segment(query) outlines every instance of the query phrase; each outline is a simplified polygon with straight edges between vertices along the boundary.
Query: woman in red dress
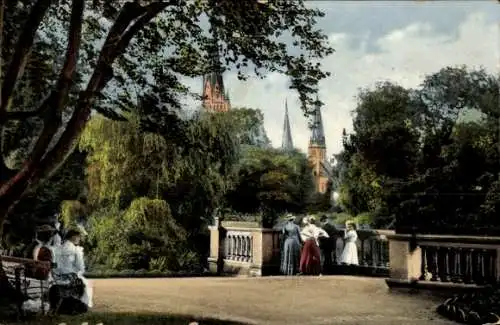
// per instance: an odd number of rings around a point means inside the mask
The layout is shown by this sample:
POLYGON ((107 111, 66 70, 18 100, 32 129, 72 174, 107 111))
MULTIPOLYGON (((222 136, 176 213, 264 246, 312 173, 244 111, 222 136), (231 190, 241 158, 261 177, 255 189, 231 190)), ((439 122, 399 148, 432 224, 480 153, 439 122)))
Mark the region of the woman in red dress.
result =
POLYGON ((328 238, 329 236, 324 230, 319 227, 315 225, 316 222, 314 217, 310 217, 303 220, 306 224, 301 232, 301 236, 304 243, 301 254, 300 265, 300 273, 304 275, 320 275, 321 271, 321 254, 318 242, 319 237, 324 237, 328 238))

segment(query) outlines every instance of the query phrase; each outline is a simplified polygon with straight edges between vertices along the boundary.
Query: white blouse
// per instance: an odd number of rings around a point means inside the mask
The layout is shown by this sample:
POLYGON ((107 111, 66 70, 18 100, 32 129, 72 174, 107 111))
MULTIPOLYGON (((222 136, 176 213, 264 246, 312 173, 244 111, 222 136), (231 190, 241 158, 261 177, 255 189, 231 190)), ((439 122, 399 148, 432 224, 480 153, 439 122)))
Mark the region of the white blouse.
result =
POLYGON ((66 274, 75 273, 80 276, 85 273, 85 266, 83 254, 83 247, 74 245, 71 241, 67 241, 62 245, 61 245, 57 253, 57 268, 56 272, 62 274, 66 274))
POLYGON ((346 231, 344 238, 347 241, 345 242, 349 242, 356 243, 358 236, 357 237, 357 232, 354 230, 348 230, 350 231, 346 231))
POLYGON ((300 234, 301 234, 301 238, 304 242, 309 239, 313 239, 315 240, 317 245, 319 245, 318 239, 321 237, 329 238, 329 236, 327 232, 323 229, 313 224, 307 224, 302 230, 300 234))

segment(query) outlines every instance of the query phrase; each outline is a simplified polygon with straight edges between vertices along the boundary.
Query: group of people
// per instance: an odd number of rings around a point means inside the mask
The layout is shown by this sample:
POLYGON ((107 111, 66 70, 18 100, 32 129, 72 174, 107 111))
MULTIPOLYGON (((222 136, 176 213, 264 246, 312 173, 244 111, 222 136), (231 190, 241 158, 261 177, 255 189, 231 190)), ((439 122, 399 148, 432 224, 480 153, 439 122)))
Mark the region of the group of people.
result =
MULTIPOLYGON (((281 253, 281 272, 285 275, 321 275, 325 266, 331 265, 331 255, 335 245, 328 231, 324 229, 327 224, 327 220, 326 216, 320 217, 324 227, 319 226, 314 216, 307 216, 302 219, 302 228, 298 225, 301 223, 300 219, 292 215, 288 215, 287 220, 283 227, 282 231, 283 241, 281 253)), ((338 262, 347 265, 359 265, 358 255, 356 242, 358 238, 355 225, 351 222, 347 222, 344 232, 344 248, 338 262)))
POLYGON ((83 247, 80 244, 82 239, 86 234, 85 230, 77 227, 69 230, 62 234, 60 230, 60 224, 56 222, 55 227, 47 224, 37 228, 37 234, 35 240, 35 246, 32 251, 33 260, 51 262, 54 268, 49 270, 40 269, 38 272, 45 272, 49 282, 49 299, 50 307, 59 309, 58 311, 62 313, 80 313, 85 312, 93 306, 92 295, 92 288, 90 282, 84 277, 85 267, 83 247), (70 293, 64 295, 63 292, 70 293))

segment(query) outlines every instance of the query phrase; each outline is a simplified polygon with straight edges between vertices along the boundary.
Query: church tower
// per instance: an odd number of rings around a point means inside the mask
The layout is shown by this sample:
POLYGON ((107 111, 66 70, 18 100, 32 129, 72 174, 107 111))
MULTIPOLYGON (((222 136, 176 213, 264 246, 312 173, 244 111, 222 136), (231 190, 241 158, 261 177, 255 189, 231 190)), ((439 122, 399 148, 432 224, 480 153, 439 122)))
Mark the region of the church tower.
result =
POLYGON ((282 150, 288 152, 294 150, 293 142, 288 113, 288 110, 287 101, 285 101, 285 112, 283 128, 282 141, 282 150))
POLYGON ((308 150, 308 155, 309 161, 313 169, 313 176, 317 193, 325 193, 327 189, 330 176, 330 171, 329 164, 326 159, 326 145, 320 105, 317 105, 314 112, 313 119, 313 123, 311 129, 311 135, 308 150))
POLYGON ((203 76, 203 99, 202 105, 205 110, 209 112, 227 112, 230 108, 229 94, 225 92, 220 59, 217 39, 215 38, 210 50, 211 56, 211 63, 210 72, 203 76))

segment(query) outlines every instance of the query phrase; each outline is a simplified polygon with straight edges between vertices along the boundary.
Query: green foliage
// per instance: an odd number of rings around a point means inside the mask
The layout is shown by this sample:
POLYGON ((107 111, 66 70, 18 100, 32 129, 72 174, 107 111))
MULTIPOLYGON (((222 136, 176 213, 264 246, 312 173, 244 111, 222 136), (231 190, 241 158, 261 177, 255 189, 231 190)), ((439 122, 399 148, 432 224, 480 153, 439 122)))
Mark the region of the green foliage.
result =
POLYGON ((264 117, 262 113, 259 109, 254 109, 242 107, 242 108, 233 107, 230 111, 221 113, 220 112, 221 118, 225 119, 231 123, 237 135, 240 145, 256 146, 266 148, 270 146, 270 141, 264 128, 264 117))
POLYGON ((164 200, 140 198, 133 201, 128 209, 124 211, 105 210, 94 213, 89 221, 91 231, 89 238, 92 250, 91 259, 91 265, 103 265, 107 268, 115 270, 140 269, 161 271, 185 269, 192 266, 193 256, 182 251, 186 248, 186 232, 175 221, 171 214, 168 204, 164 200))
MULTIPOLYGON (((319 80, 329 75, 321 69, 319 61, 333 52, 324 34, 316 26, 316 20, 324 16, 320 10, 308 8, 303 1, 267 4, 258 1, 228 2, 178 0, 174 3, 150 1, 133 2, 129 1, 85 2, 86 7, 82 15, 77 13, 77 2, 66 0, 48 7, 39 27, 29 13, 42 14, 45 10, 36 10, 34 1, 12 1, 6 4, 3 34, 2 63, 12 63, 17 58, 21 59, 22 72, 4 80, 4 85, 15 87, 15 94, 2 103, 10 103, 9 107, 2 107, 0 123, 0 186, 5 190, 0 198, 0 218, 5 218, 8 211, 24 196, 45 180, 53 176, 70 154, 90 118, 92 108, 113 120, 124 120, 136 115, 141 128, 162 135, 166 146, 186 141, 182 139, 171 140, 179 134, 187 135, 188 143, 179 153, 175 147, 168 153, 185 157, 190 162, 171 173, 165 165, 155 167, 156 181, 149 174, 142 183, 140 172, 134 175, 139 178, 122 188, 117 180, 121 175, 109 163, 120 157, 105 153, 94 162, 93 168, 104 168, 104 172, 94 172, 91 203, 98 205, 107 202, 126 208, 136 193, 153 192, 160 197, 183 184, 182 196, 198 201, 188 207, 174 207, 173 211, 190 211, 196 220, 213 210, 210 200, 225 191, 226 183, 220 172, 231 168, 231 163, 218 158, 225 147, 222 141, 202 143, 198 140, 217 132, 207 127, 186 127, 185 123, 171 119, 188 89, 180 80, 181 76, 198 77, 214 69, 213 55, 215 51, 223 56, 220 69, 235 69, 243 80, 253 71, 261 77, 268 71, 285 73, 291 80, 291 88, 296 89, 305 112, 310 112, 319 80), (21 31, 28 31, 30 23, 37 30, 33 44, 25 40, 16 45, 21 31), (203 170, 210 182, 200 181, 191 187, 190 183, 195 170, 203 170), (163 105, 144 105, 141 101, 151 96, 163 105), (21 48, 32 55, 14 57, 14 48, 21 48), (36 159, 29 158, 36 140, 41 140, 37 146, 36 159), (77 58, 76 66, 62 64, 70 57, 77 58), (212 152, 213 157, 203 161, 200 153, 212 152), (28 166, 28 171, 20 177, 20 166, 28 166), (80 33, 75 31, 82 27, 80 52, 78 47, 80 33), (73 35, 75 39, 72 44, 66 44, 73 35), (67 69, 62 74, 58 67, 63 66, 67 69), (78 23, 78 15, 84 22, 78 23)), ((137 138, 132 136, 126 144, 133 145, 137 138)), ((225 137, 225 145, 234 139, 225 137)), ((93 142, 86 138, 83 146, 93 142)), ((7 64, 1 71, 9 71, 7 64)), ((148 148, 156 152, 159 148, 148 148)))
POLYGON ((207 251, 205 226, 211 221, 213 211, 223 204, 222 200, 231 183, 231 173, 239 156, 234 127, 226 117, 216 114, 197 114, 189 119, 181 119, 175 114, 162 116, 161 128, 155 130, 147 121, 147 116, 130 116, 127 122, 113 121, 100 116, 94 117, 81 138, 80 149, 87 151, 88 208, 92 212, 90 230, 94 237, 92 252, 96 258, 95 265, 105 263, 109 255, 109 267, 114 269, 167 268, 171 270, 199 266, 200 260, 207 251), (136 241, 129 243, 127 255, 123 252, 112 253, 120 247, 104 242, 109 235, 121 228, 119 236, 132 236, 136 241), (159 251, 148 241, 144 242, 145 238, 161 238, 164 251, 159 251), (131 233, 132 229, 137 229, 140 233, 131 233), (143 238, 140 244, 135 244, 139 239, 143 238), (132 264, 124 265, 124 260, 132 264))
POLYGON ((312 173, 306 156, 299 152, 285 153, 280 150, 247 146, 243 151, 241 160, 235 170, 237 174, 237 180, 234 186, 227 195, 229 207, 236 212, 249 214, 258 213, 263 213, 265 218, 269 215, 269 222, 273 223, 278 214, 284 212, 304 212, 313 192, 312 173))
POLYGON ((498 77, 487 74, 484 70, 469 70, 464 67, 443 69, 427 77, 418 89, 410 90, 388 83, 380 84, 373 90, 363 90, 360 94, 354 122, 354 134, 344 136, 344 152, 338 156, 344 167, 341 177, 340 202, 344 209, 354 215, 369 211, 376 227, 393 226, 397 218, 396 226, 401 232, 416 228, 423 232, 474 232, 474 226, 480 233, 482 227, 500 226, 490 212, 495 211, 499 198, 494 194, 495 182, 500 172, 498 161, 500 157, 498 149, 498 77), (475 111, 478 118, 471 121, 460 120, 464 110, 475 111))

